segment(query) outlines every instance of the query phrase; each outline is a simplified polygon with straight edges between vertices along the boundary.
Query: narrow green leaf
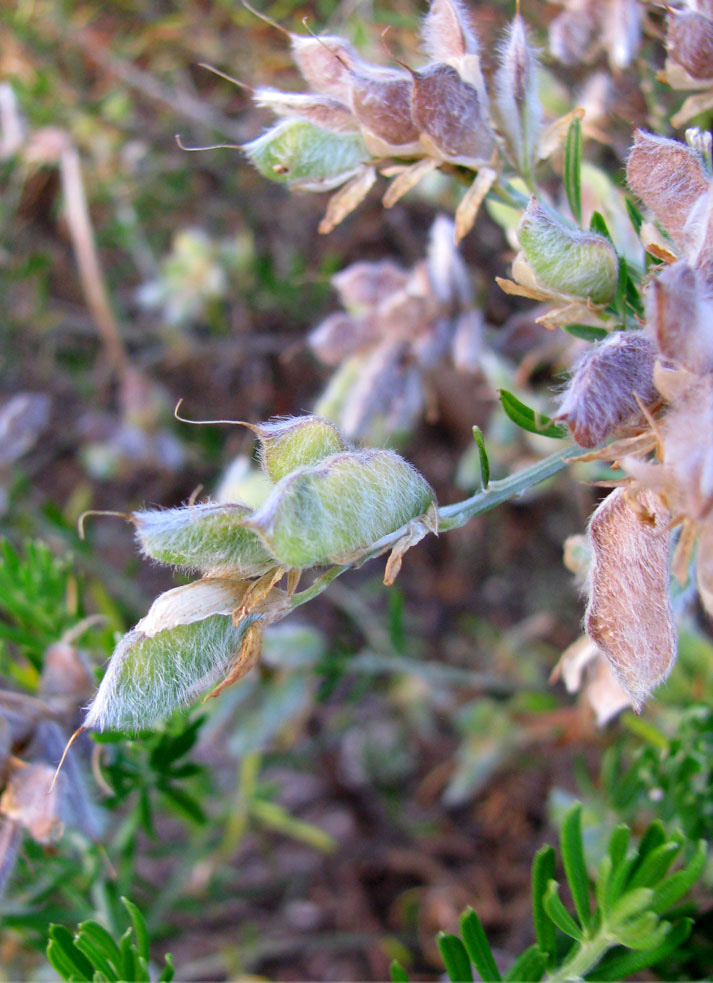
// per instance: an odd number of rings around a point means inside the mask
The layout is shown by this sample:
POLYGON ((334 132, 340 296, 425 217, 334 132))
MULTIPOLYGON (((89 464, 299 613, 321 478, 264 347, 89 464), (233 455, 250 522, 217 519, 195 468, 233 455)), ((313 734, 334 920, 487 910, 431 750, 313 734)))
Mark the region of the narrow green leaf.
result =
POLYGON ((45 951, 46 957, 50 964, 61 977, 68 983, 76 979, 89 980, 89 976, 76 976, 76 968, 73 962, 69 960, 63 949, 55 942, 50 940, 45 951))
POLYGON ((655 889, 653 893, 652 910, 660 914, 666 911, 689 891, 699 878, 705 866, 706 854, 706 841, 700 840, 697 845, 694 855, 687 866, 664 879, 655 889))
POLYGON ((602 983, 616 983, 636 973, 654 966, 674 953, 686 942, 691 932, 693 919, 684 919, 672 927, 661 944, 655 947, 641 951, 634 951, 624 952, 617 950, 607 954, 591 976, 602 983))
POLYGON ((623 319, 626 314, 626 296, 628 277, 628 268, 626 260, 623 256, 618 256, 618 275, 616 292, 613 302, 616 310, 623 319))
POLYGON ((449 933, 441 932, 437 938, 437 944, 450 980, 454 983, 473 983, 473 979, 471 963, 464 945, 458 937, 449 933))
POLYGON ((481 475, 481 484, 483 490, 487 489, 490 479, 490 469, 489 460, 485 446, 482 430, 476 424, 472 429, 473 435, 478 449, 481 475))
POLYGON ((660 922, 658 917, 654 912, 650 911, 616 929, 616 936, 618 943, 632 949, 641 951, 659 946, 664 940, 670 928, 670 922, 660 922))
POLYGON ((638 854, 632 852, 613 869, 607 887, 606 895, 607 907, 609 910, 616 904, 621 897, 627 883, 638 860, 638 854))
POLYGON ((137 983, 150 983, 151 978, 150 975, 147 960, 136 953, 135 960, 137 969, 136 971, 137 983))
POLYGON ((594 211, 590 221, 590 231, 601 235, 607 238, 611 242, 612 238, 605 220, 601 213, 598 211, 594 211))
POLYGON ((549 965, 552 966, 554 962, 556 936, 554 924, 548 916, 544 907, 544 898, 549 882, 555 878, 555 851, 550 845, 544 845, 535 855, 532 867, 532 895, 533 917, 537 941, 540 949, 549 955, 549 965))
POLYGON ((655 887, 663 878, 675 858, 682 848, 682 844, 674 841, 669 841, 650 851, 643 861, 634 871, 628 885, 629 888, 644 887, 655 887))
POLYGON ((80 923, 78 927, 80 934, 91 939, 105 958, 116 966, 119 964, 120 956, 119 948, 110 933, 101 925, 95 921, 91 920, 80 923))
POLYGON ((596 909, 605 917, 609 910, 607 895, 607 889, 610 882, 613 868, 613 864, 611 856, 607 854, 602 857, 597 871, 597 875, 595 883, 595 894, 598 908, 596 909))
POLYGON ((94 968, 84 955, 75 948, 74 939, 72 934, 65 926, 58 924, 51 924, 49 930, 50 939, 64 954, 65 958, 75 965, 74 972, 79 974, 84 977, 90 978, 94 968))
POLYGON ((148 960, 150 956, 149 947, 149 937, 144 918, 137 906, 133 904, 130 900, 122 895, 121 902, 129 915, 135 936, 138 953, 144 958, 148 960))
POLYGON ((461 916, 460 921, 461 934, 468 956, 485 983, 502 980, 494 959, 491 948, 478 915, 472 908, 467 908, 461 916))
POLYGON ((542 978, 547 965, 547 954, 541 951, 537 945, 533 945, 520 955, 504 977, 504 981, 512 981, 512 983, 538 983, 542 978))
POLYGON ((581 828, 581 803, 575 803, 568 811, 564 819, 560 836, 560 846, 563 863, 575 906, 580 921, 585 930, 588 926, 590 915, 589 890, 589 883, 584 856, 581 828))
POLYGON ((569 334, 581 340, 592 342, 600 341, 607 337, 609 333, 606 329, 594 326, 578 324, 564 325, 563 330, 569 334))
POLYGON ((164 959, 166 964, 159 977, 157 983, 171 983, 174 976, 173 956, 168 952, 164 957, 164 959))
POLYGON ((121 937, 119 945, 120 959, 118 967, 121 979, 127 981, 133 980, 137 977, 134 957, 135 951, 132 941, 132 930, 130 926, 121 937))
POLYGON ((160 793, 167 799, 176 810, 191 821, 199 825, 204 825, 207 821, 207 817, 204 811, 196 799, 181 789, 173 785, 160 786, 160 793))
POLYGON ((578 941, 582 941, 585 935, 564 906, 558 894, 559 885, 555 880, 551 880, 546 890, 543 901, 545 910, 556 926, 560 928, 565 934, 578 941))
POLYGON ((651 906, 654 894, 650 888, 639 887, 625 892, 613 906, 609 915, 608 922, 614 930, 618 930, 619 925, 640 914, 651 906))
POLYGON ((575 118, 570 124, 567 134, 564 149, 564 159, 563 178, 565 190, 571 212, 577 223, 582 223, 581 183, 582 137, 580 118, 575 118))
POLYGON ((102 973, 105 977, 113 983, 117 983, 119 977, 117 972, 113 968, 100 949, 91 938, 82 932, 80 933, 75 942, 76 948, 86 955, 96 969, 102 973))
POLYGON ((537 413, 505 389, 499 389, 499 394, 502 406, 509 418, 523 429, 541 435, 559 439, 567 438, 570 434, 565 426, 554 423, 551 418, 541 413, 537 413))
POLYGON ((643 223, 643 215, 632 201, 628 197, 624 197, 625 205, 629 217, 638 235, 639 234, 643 223))
POLYGON ((613 869, 617 869, 625 858, 630 836, 630 831, 628 826, 622 824, 615 828, 610 838, 609 845, 609 855, 611 859, 613 869))
POLYGON ((389 970, 392 983, 409 983, 410 978, 406 970, 398 960, 393 959, 390 964, 389 970))

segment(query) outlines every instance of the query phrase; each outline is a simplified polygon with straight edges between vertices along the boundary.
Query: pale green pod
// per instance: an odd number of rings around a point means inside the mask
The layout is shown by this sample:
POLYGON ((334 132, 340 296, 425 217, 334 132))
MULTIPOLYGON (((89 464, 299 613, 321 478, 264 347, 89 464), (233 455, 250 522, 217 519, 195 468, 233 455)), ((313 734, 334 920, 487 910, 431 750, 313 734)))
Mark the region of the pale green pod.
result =
POLYGON ((518 239, 531 268, 544 286, 559 292, 590 299, 595 303, 602 304, 609 302, 615 294, 618 280, 618 259, 612 243, 602 235, 568 227, 533 197, 518 227, 518 239))
POLYGON ((303 119, 291 118, 280 123, 244 147, 245 152, 253 164, 263 176, 270 180, 310 190, 327 190, 343 183, 357 171, 370 157, 360 133, 331 132, 303 119))
POLYGON ((258 577, 276 565, 260 538, 243 526, 243 520, 251 514, 251 510, 243 504, 218 504, 209 502, 172 509, 139 511, 131 514, 137 540, 143 554, 159 562, 190 570, 209 571, 214 574, 230 574, 240 577, 258 577))
POLYGON ((341 453, 327 459, 317 466, 301 468, 282 479, 266 502, 246 522, 262 539, 281 565, 294 568, 304 568, 332 562, 348 562, 383 537, 425 514, 435 499, 433 490, 416 469, 396 453, 386 450, 367 450, 341 453))
POLYGON ((118 643, 97 694, 90 706, 84 723, 87 728, 136 730, 147 727, 190 701, 225 675, 235 658, 248 627, 257 620, 255 616, 248 616, 235 625, 231 615, 244 599, 247 587, 245 583, 223 579, 206 579, 166 592, 158 597, 146 616, 118 643))
POLYGON ((267 476, 275 483, 298 468, 317 464, 324 459, 347 449, 347 443, 337 427, 329 420, 313 415, 279 418, 256 425, 254 429, 260 440, 260 462, 267 476))

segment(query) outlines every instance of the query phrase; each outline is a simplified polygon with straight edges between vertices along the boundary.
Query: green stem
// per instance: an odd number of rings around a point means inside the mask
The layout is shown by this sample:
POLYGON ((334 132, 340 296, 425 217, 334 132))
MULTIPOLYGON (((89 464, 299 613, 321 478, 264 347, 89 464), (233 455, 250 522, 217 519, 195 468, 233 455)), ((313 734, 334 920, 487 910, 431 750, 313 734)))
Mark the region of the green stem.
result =
MULTIPOLYGON (((569 445, 534 465, 504 479, 491 482, 486 490, 482 491, 463 501, 439 508, 439 532, 445 532, 462 526, 474 517, 522 494, 529 489, 553 476, 565 467, 570 459, 582 453, 582 449, 577 446, 569 445)), ((293 596, 290 602, 290 611, 312 600, 320 594, 339 576, 353 568, 354 564, 331 567, 308 588, 293 596)), ((375 542, 366 555, 360 558, 359 563, 384 553, 410 530, 407 524, 375 542)))
POLYGON ((583 941, 571 958, 566 961, 560 968, 554 971, 546 977, 544 983, 577 983, 582 980, 587 973, 596 966, 607 951, 615 944, 615 941, 603 927, 593 938, 583 941))

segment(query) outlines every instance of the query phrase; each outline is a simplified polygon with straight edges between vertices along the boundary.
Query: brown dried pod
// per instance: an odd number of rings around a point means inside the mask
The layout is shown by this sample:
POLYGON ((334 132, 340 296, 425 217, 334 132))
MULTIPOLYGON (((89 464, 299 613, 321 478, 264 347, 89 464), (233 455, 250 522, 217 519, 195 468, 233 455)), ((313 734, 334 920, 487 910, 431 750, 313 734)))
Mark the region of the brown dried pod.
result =
POLYGON ((257 105, 271 109, 276 115, 297 117, 308 120, 316 125, 333 132, 356 132, 359 128, 359 123, 348 106, 330 96, 298 93, 287 93, 267 87, 259 87, 254 90, 253 97, 257 105))
POLYGON ((310 36, 290 35, 293 57, 302 75, 315 92, 333 97, 346 105, 350 105, 352 82, 352 71, 366 64, 348 41, 336 35, 310 36))
POLYGON ((699 13, 691 11, 678 11, 670 10, 668 14, 667 31, 667 47, 669 56, 672 61, 683 67, 693 79, 713 79, 713 21, 699 13))
POLYGON ((590 598, 585 620, 586 632, 607 657, 617 678, 638 711, 655 687, 666 678, 675 660, 677 642, 669 595, 669 581, 670 513, 661 497, 648 489, 639 488, 634 492, 630 486, 616 489, 600 505, 591 518, 589 532, 593 555, 590 583, 590 598))
POLYGON ((641 199, 679 246, 685 250, 695 243, 696 236, 689 223, 693 209, 709 191, 710 181, 699 155, 692 149, 677 141, 636 130, 634 145, 630 153, 627 165, 627 178, 630 188, 641 199))
POLYGON ((646 294, 647 330, 655 342, 661 354, 695 373, 713 372, 713 337, 710 326, 713 309, 713 300, 698 274, 686 262, 678 262, 662 270, 658 277, 650 283, 646 294))
POLYGON ((695 379, 690 387, 671 407, 660 423, 665 467, 656 469, 665 473, 665 494, 672 508, 696 521, 707 520, 713 506, 713 379, 709 374, 695 379))
POLYGON ((406 74, 394 71, 391 78, 371 78, 355 72, 352 76, 351 99, 354 113, 363 129, 391 147, 407 147, 418 142, 419 132, 412 120, 411 113, 412 83, 406 74))
POLYGON ((656 352, 651 340, 640 331, 630 332, 615 332, 602 342, 589 348, 575 366, 568 386, 555 419, 567 423, 574 438, 581 447, 593 448, 613 433, 618 426, 641 416, 641 412, 637 397, 645 406, 655 403, 659 398, 653 382, 653 374, 656 352))
POLYGON ((410 274, 396 263, 387 260, 376 262, 360 262, 354 263, 332 277, 332 285, 337 291, 344 307, 350 311, 361 311, 374 307, 397 290, 402 289, 408 281, 410 274))
POLYGON ((373 316, 355 316, 342 312, 337 312, 324 319, 308 336, 308 344, 315 354, 325 365, 337 365, 351 355, 370 347, 380 339, 380 328, 373 316))
POLYGON ((575 0, 567 4, 562 12, 549 24, 549 48, 552 55, 563 64, 569 66, 588 62, 595 56, 599 41, 598 32, 599 22, 597 14, 597 0, 575 0))
POLYGON ((463 80, 456 69, 446 64, 435 64, 413 73, 412 116, 415 126, 431 141, 437 152, 448 160, 470 166, 486 163, 491 159, 495 146, 494 134, 486 117, 477 90, 471 85, 463 80))
POLYGON ((467 55, 477 55, 479 51, 478 41, 468 21, 468 13, 459 0, 432 0, 429 11, 424 19, 421 32, 424 50, 433 61, 440 62, 462 58, 467 55))

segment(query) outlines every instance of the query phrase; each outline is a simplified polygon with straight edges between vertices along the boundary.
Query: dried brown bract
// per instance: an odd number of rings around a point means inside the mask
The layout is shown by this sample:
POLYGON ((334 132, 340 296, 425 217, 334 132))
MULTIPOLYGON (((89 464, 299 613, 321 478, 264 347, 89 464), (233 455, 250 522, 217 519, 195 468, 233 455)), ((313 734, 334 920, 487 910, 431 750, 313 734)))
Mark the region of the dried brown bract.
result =
POLYGON ((602 342, 588 349, 575 366, 556 418, 567 423, 577 443, 586 448, 593 448, 615 432, 620 425, 642 420, 640 404, 653 405, 659 398, 653 380, 653 374, 656 352, 653 344, 641 331, 631 332, 615 332, 602 342))
POLYGON ((662 497, 647 489, 629 486, 615 489, 601 504, 591 518, 588 532, 594 554, 590 579, 590 598, 585 620, 586 632, 608 659, 618 680, 638 711, 655 687, 666 678, 675 660, 677 643, 669 595, 670 513, 662 497))
POLYGON ((679 11, 671 10, 668 15, 667 32, 667 48, 670 59, 683 68, 694 80, 707 80, 713 78, 713 20, 699 13, 692 11, 679 11))

